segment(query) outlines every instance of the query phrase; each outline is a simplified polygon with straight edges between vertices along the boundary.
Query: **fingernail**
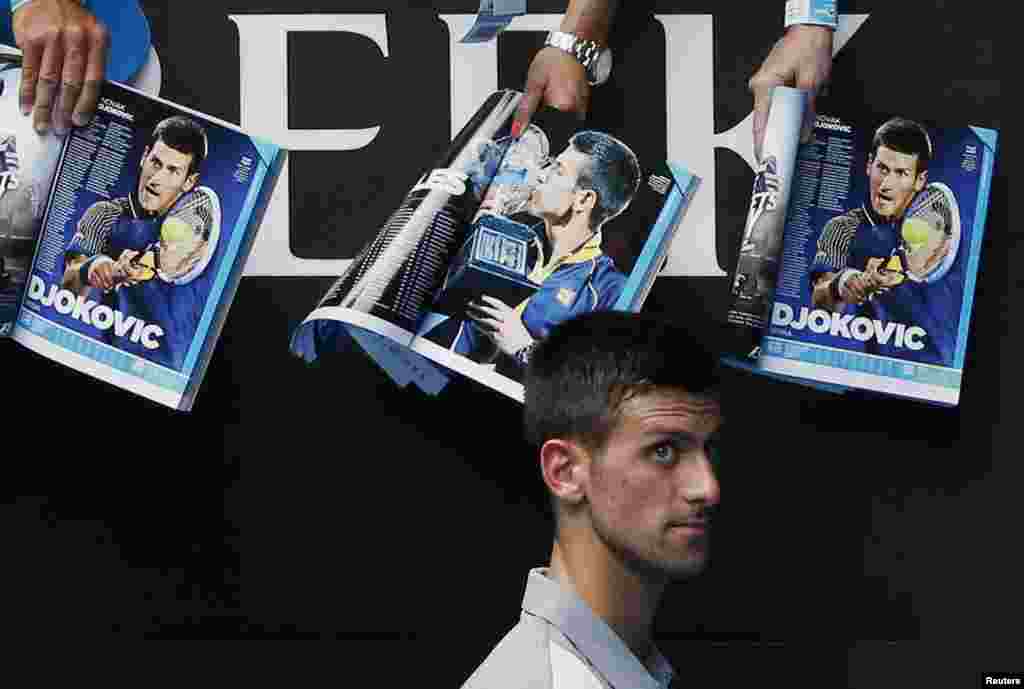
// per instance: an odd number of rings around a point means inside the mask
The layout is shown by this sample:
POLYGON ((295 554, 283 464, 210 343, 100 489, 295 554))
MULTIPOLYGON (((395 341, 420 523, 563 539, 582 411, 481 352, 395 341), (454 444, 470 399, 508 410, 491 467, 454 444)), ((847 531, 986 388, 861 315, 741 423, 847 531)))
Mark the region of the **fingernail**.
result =
POLYGON ((41 135, 46 134, 49 129, 49 123, 43 121, 35 124, 35 129, 37 133, 41 135))
POLYGON ((94 114, 90 113, 73 113, 72 120, 74 125, 80 127, 85 127, 91 120, 94 114))
POLYGON ((20 107, 21 113, 24 116, 28 116, 31 112, 31 105, 29 104, 22 103, 20 107))
POLYGON ((55 134, 60 137, 64 137, 68 133, 68 129, 62 124, 56 124, 54 130, 55 134))
POLYGON ((519 137, 523 128, 521 121, 515 120, 511 127, 511 136, 515 138, 519 137))

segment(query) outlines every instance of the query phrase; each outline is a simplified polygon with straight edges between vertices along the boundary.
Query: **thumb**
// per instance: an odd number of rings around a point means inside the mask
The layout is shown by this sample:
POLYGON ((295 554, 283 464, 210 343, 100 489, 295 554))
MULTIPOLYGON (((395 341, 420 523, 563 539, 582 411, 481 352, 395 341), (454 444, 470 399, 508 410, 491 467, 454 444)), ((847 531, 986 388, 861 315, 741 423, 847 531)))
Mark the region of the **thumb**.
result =
POLYGON ((514 119, 511 132, 514 137, 518 137, 528 126, 532 116, 539 106, 543 96, 544 88, 544 84, 536 81, 528 80, 526 86, 526 90, 517 110, 514 119))
POLYGON ((771 106, 773 89, 772 85, 754 83, 750 85, 754 96, 753 131, 755 160, 760 163, 762 152, 763 143, 771 106))

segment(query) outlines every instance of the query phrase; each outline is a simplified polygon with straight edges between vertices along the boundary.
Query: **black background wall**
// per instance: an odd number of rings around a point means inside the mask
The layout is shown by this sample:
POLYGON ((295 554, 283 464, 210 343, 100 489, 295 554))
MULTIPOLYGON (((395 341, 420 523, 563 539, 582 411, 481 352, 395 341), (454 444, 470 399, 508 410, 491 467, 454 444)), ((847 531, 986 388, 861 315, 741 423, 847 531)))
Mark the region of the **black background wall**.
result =
MULTIPOLYGON (((435 399, 395 387, 367 361, 348 356, 311 369, 287 356, 288 335, 330 283, 330 278, 246 277, 241 285, 193 413, 172 413, 0 341, 3 382, 0 587, 6 595, 3 626, 44 634, 168 638, 338 638, 346 676, 364 669, 396 682, 429 678, 429 686, 458 686, 517 617, 526 570, 548 558, 551 533, 534 456, 520 439, 518 404, 462 380, 435 399)), ((663 648, 686 677, 724 683, 780 677, 795 685, 850 686, 975 686, 979 671, 1020 668, 1020 486, 1024 474, 1017 454, 1021 328, 1010 305, 1024 290, 1013 266, 1024 259, 1019 230, 1009 221, 1007 180, 1013 138, 1001 93, 1012 65, 996 58, 1007 10, 993 2, 913 2, 844 3, 843 12, 872 15, 834 62, 833 87, 818 109, 904 115, 935 125, 978 124, 1002 131, 959 409, 944 409, 853 394, 845 398, 732 373, 727 388, 728 445, 721 473, 723 499, 713 561, 704 577, 672 588, 656 623, 663 648)), ((355 240, 334 230, 341 223, 371 235, 413 179, 449 141, 447 34, 437 12, 476 12, 474 3, 225 2, 181 3, 144 0, 164 72, 162 96, 237 123, 240 117, 238 35, 228 13, 387 13, 391 57, 368 69, 359 59, 361 47, 335 35, 310 34, 290 44, 291 120, 306 128, 384 124, 378 149, 360 152, 295 152, 291 158, 292 239, 294 252, 310 257, 350 258, 355 240)), ((778 36, 783 2, 739 4, 679 0, 627 3, 614 38, 622 56, 613 83, 594 93, 592 124, 600 128, 661 131, 664 95, 663 51, 651 12, 715 14, 715 128, 724 132, 751 111, 746 82, 778 36)), ((645 308, 688 319, 694 329, 712 332, 725 307, 725 278, 662 278, 645 308)), ((732 251, 753 177, 734 153, 718 151, 718 246, 732 251)), ((499 85, 518 88, 539 35, 501 38, 499 85)), ((560 12, 564 5, 537 1, 530 12, 560 12)))

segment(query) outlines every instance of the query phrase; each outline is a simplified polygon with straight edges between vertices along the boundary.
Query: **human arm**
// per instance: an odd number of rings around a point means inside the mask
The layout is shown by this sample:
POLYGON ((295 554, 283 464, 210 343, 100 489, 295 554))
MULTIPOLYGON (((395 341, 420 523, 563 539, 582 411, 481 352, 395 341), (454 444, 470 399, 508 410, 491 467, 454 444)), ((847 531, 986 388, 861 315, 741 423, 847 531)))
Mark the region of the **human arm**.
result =
POLYGON ((77 296, 83 293, 86 287, 92 287, 104 290, 108 290, 125 281, 129 277, 123 265, 130 257, 117 261, 105 255, 100 255, 91 257, 79 254, 68 256, 61 286, 77 296))
POLYGON ((833 218, 826 223, 817 240, 816 251, 810 270, 810 277, 812 289, 812 303, 815 307, 838 311, 848 304, 859 303, 869 296, 878 286, 869 271, 864 273, 849 266, 850 249, 860 224, 857 216, 844 214, 833 218))
MULTIPOLYGON (((525 96, 521 102, 513 124, 513 132, 517 134, 525 129, 534 113, 542 103, 563 111, 575 112, 581 119, 585 117, 589 106, 590 88, 585 69, 575 57, 560 49, 551 46, 541 49, 534 57, 529 68, 525 88, 525 96)), ((598 43, 606 47, 618 0, 570 0, 558 30, 598 43)))
POLYGON ((822 308, 832 311, 838 311, 849 304, 858 304, 868 299, 883 286, 878 277, 876 271, 860 271, 853 269, 847 269, 837 272, 828 272, 818 275, 813 283, 812 298, 812 303, 815 307, 822 308))
POLYGON ((82 127, 91 120, 96 108, 105 71, 109 41, 109 30, 76 0, 11 0, 13 29, 16 42, 23 53, 22 76, 20 99, 22 114, 32 113, 34 128, 41 134, 49 130, 51 123, 58 134, 65 134, 72 124, 82 127))
MULTIPOLYGON (((834 22, 806 18, 796 20, 815 23, 793 23, 788 25, 783 35, 774 45, 766 59, 749 81, 748 86, 754 97, 754 112, 753 129, 755 157, 760 160, 771 101, 772 89, 776 86, 788 86, 809 91, 808 110, 803 132, 804 139, 809 134, 816 110, 816 98, 819 91, 829 78, 832 65, 834 22)), ((834 20, 835 2, 820 0, 812 5, 831 6, 834 20)), ((787 3, 787 13, 791 4, 787 3)))
POLYGON ((78 295, 90 286, 108 290, 114 286, 118 271, 114 259, 104 254, 111 225, 120 212, 119 206, 111 202, 101 201, 89 207, 80 219, 75 233, 65 252, 65 267, 61 286, 78 295))

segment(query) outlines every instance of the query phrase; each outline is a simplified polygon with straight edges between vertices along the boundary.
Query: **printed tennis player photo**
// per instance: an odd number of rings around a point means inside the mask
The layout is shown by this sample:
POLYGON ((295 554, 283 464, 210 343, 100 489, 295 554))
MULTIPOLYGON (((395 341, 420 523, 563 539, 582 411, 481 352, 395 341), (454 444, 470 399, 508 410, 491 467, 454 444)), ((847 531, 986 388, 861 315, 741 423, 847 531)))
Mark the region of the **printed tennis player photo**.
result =
MULTIPOLYGON (((220 242, 221 206, 219 194, 204 183, 203 168, 210 149, 205 128, 193 118, 177 115, 159 121, 141 143, 141 154, 133 164, 127 155, 123 173, 114 186, 125 186, 117 193, 100 194, 99 175, 92 173, 77 196, 82 212, 66 226, 59 280, 48 282, 41 274, 32 275, 26 300, 46 308, 41 312, 61 324, 115 348, 180 372, 197 330, 211 286, 208 268, 220 242)), ((110 133, 117 131, 129 142, 132 130, 113 119, 106 126, 105 142, 113 138, 110 133)))
MULTIPOLYGON (((639 310, 659 270, 699 180, 684 169, 665 160, 663 151, 638 152, 614 133, 584 129, 574 116, 550 108, 537 113, 528 127, 513 133, 513 117, 523 93, 504 89, 491 95, 453 140, 444 156, 418 174, 407 196, 292 336, 291 351, 311 364, 325 354, 347 352, 353 338, 401 385, 410 378, 395 367, 424 357, 450 371, 466 376, 519 400, 522 395, 521 376, 533 348, 556 325, 577 314, 601 310, 639 310), (414 353, 382 356, 378 350, 390 347, 378 336, 414 353)), ((445 384, 441 381, 420 386, 435 395, 445 384)))
MULTIPOLYGON (((631 218, 629 208, 643 187, 652 190, 636 155, 627 144, 608 133, 588 130, 574 132, 555 149, 546 132, 534 122, 508 148, 495 171, 486 171, 500 145, 480 143, 480 175, 469 172, 470 184, 476 176, 491 178, 462 248, 451 264, 432 309, 451 317, 425 332, 425 339, 518 381, 534 346, 558 324, 579 313, 612 309, 622 296, 638 250, 649 231, 648 218, 631 218)), ((671 183, 662 179, 662 193, 671 183)))
POLYGON ((807 268, 802 303, 777 298, 771 315, 772 330, 790 335, 804 334, 822 344, 921 363, 953 366, 959 331, 974 208, 961 208, 958 189, 976 189, 978 171, 969 164, 972 144, 960 129, 944 132, 938 140, 922 123, 896 116, 874 128, 862 154, 852 156, 848 174, 850 191, 844 212, 828 211, 829 203, 820 203, 814 214, 821 226, 807 245, 793 249, 805 254, 807 268))

